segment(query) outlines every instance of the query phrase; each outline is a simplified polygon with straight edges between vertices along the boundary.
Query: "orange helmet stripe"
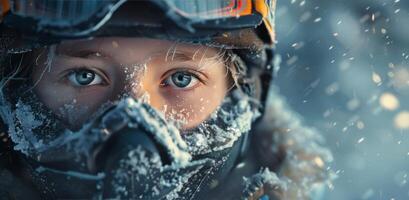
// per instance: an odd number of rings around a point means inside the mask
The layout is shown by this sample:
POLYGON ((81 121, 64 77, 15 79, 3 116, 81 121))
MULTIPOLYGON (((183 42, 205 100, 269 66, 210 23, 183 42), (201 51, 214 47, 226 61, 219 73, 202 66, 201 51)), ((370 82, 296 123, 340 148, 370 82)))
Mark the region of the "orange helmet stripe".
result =
POLYGON ((1 20, 6 13, 10 10, 10 4, 9 0, 0 0, 0 22, 1 20))
POLYGON ((274 42, 275 40, 274 24, 271 14, 271 12, 275 10, 275 0, 272 0, 272 1, 269 6, 267 3, 268 0, 254 0, 255 5, 255 9, 263 16, 263 23, 264 23, 272 41, 274 42))

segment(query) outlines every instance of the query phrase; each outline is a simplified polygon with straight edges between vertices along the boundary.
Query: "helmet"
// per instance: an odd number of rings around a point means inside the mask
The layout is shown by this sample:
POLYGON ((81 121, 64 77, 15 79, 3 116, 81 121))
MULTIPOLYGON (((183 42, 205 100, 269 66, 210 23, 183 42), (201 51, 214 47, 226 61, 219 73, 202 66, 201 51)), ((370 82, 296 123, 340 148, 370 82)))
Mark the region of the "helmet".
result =
MULTIPOLYGON (((38 47, 53 45, 65 40, 84 39, 109 36, 140 37, 149 37, 187 43, 201 44, 225 49, 234 56, 234 66, 241 75, 236 81, 242 92, 261 103, 242 101, 241 96, 233 93, 227 104, 221 105, 221 110, 227 110, 229 114, 234 113, 237 117, 231 120, 224 112, 208 120, 218 126, 201 126, 192 131, 203 133, 204 137, 210 137, 211 133, 228 130, 236 134, 235 140, 209 142, 210 146, 217 147, 215 151, 207 151, 196 145, 198 138, 189 134, 183 138, 188 142, 182 142, 181 137, 174 127, 168 125, 154 110, 142 103, 127 99, 101 114, 74 136, 68 133, 62 137, 58 137, 47 146, 41 146, 39 153, 35 155, 40 164, 36 163, 36 171, 43 174, 46 178, 56 184, 70 175, 73 184, 100 185, 108 180, 114 186, 101 192, 102 197, 110 197, 114 194, 123 197, 156 199, 167 198, 203 198, 212 188, 204 188, 200 186, 216 179, 222 181, 239 162, 248 147, 247 134, 240 133, 249 131, 250 124, 259 116, 257 112, 263 113, 263 107, 273 74, 273 46, 275 42, 274 21, 275 0, 148 0, 144 1, 106 0, 73 1, 67 0, 43 0, 28 2, 21 0, 8 1, 2 0, 1 5, 2 18, 1 31, 2 54, 12 55, 28 52, 38 47), (137 191, 137 196, 127 196, 130 185, 122 176, 130 169, 137 170, 139 174, 157 174, 149 177, 138 176, 138 181, 147 185, 135 185, 132 181, 132 191, 137 191), (44 160, 57 155, 79 161, 79 165, 73 166, 79 172, 66 174, 62 169, 72 170, 68 163, 43 165, 44 160), (73 159, 70 151, 61 152, 61 146, 69 150, 84 150, 87 154, 85 159, 73 159), (91 176, 84 175, 90 168, 95 172, 103 171, 107 173, 91 176), (141 154, 137 146, 143 146, 147 154, 141 154), (136 168, 133 162, 124 162, 124 157, 130 161, 139 160, 136 168), (153 170, 141 170, 141 162, 145 167, 150 166, 153 170), (189 149, 196 148, 197 154, 190 155, 189 149), (166 182, 160 188, 154 186, 159 183, 166 182), (231 127, 240 127, 236 133, 231 127), (244 115, 252 119, 239 118, 244 115), (88 169, 83 168, 84 162, 88 169), (98 166, 103 161, 104 166, 98 166), (183 187, 175 183, 182 183, 183 187), (133 148, 122 148, 129 146, 133 148), (141 134, 131 134, 137 132, 141 134)), ((16 107, 26 108, 17 102, 16 107)), ((19 138, 11 136, 15 143, 19 138)), ((14 122, 6 122, 10 127, 14 122)), ((216 136, 222 138, 223 134, 216 136)))
MULTIPOLYGON (((269 0, 235 0, 205 1, 195 0, 187 2, 182 0, 156 1, 96 0, 91 0, 84 2, 76 2, 64 0, 55 1, 43 0, 28 3, 18 0, 12 1, 2 0, 2 12, 4 24, 24 32, 26 36, 35 34, 38 40, 38 34, 56 39, 61 38, 74 38, 87 37, 97 34, 102 27, 105 31, 101 34, 118 31, 111 28, 124 27, 134 29, 144 26, 160 28, 167 33, 174 33, 183 34, 178 38, 194 38, 198 40, 206 40, 217 37, 229 37, 226 33, 233 32, 243 29, 256 29, 257 35, 239 42, 246 44, 256 43, 248 39, 260 40, 267 45, 271 45, 274 41, 274 17, 275 1, 269 0), (132 6, 123 6, 123 4, 135 4, 132 6), (151 11, 158 11, 163 14, 154 13, 151 11), (22 24, 17 22, 27 22, 22 24), (29 21, 30 26, 26 26, 29 21)), ((138 32, 118 30, 123 34, 134 35, 138 32)))

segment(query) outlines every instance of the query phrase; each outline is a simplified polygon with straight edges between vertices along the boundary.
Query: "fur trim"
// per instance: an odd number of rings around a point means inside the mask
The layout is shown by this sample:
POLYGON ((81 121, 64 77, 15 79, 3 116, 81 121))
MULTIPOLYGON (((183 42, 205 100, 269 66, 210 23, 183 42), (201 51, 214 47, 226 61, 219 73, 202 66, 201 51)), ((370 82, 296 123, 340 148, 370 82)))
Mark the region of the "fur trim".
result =
POLYGON ((265 109, 265 113, 257 129, 258 136, 268 140, 260 140, 263 141, 269 141, 267 145, 260 145, 260 152, 267 152, 261 161, 267 164, 267 167, 272 168, 276 172, 279 179, 287 185, 283 190, 283 194, 281 199, 315 199, 313 196, 317 189, 323 189, 324 185, 331 186, 331 181, 334 175, 327 165, 333 160, 332 155, 328 148, 323 147, 324 138, 320 135, 316 129, 304 126, 299 115, 289 109, 284 99, 278 92, 277 88, 271 87, 267 101, 268 102, 265 109), (276 161, 272 166, 271 159, 276 161), (282 159, 277 163, 277 157, 282 159))

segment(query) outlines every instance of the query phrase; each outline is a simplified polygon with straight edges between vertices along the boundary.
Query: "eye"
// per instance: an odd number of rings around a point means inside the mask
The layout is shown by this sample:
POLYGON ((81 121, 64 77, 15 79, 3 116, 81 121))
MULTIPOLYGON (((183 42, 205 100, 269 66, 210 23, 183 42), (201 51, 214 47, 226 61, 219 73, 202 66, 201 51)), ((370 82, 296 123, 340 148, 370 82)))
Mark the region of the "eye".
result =
POLYGON ((73 85, 78 86, 88 86, 101 84, 104 82, 103 81, 100 75, 99 75, 95 72, 91 70, 85 69, 80 69, 72 72, 68 75, 68 79, 73 85))
POLYGON ((181 89, 187 89, 191 88, 197 84, 199 80, 198 79, 194 74, 187 72, 175 72, 165 79, 162 85, 165 86, 169 85, 170 86, 181 89))

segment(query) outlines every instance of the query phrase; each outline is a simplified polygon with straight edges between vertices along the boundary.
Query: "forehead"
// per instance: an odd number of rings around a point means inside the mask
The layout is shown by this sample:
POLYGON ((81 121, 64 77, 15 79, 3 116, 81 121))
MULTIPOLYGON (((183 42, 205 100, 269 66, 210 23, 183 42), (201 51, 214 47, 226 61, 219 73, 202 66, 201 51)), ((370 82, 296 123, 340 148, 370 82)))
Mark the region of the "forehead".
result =
POLYGON ((170 57, 172 58, 178 55, 185 55, 193 60, 205 57, 210 57, 214 56, 218 53, 218 49, 202 45, 181 43, 172 41, 154 39, 142 38, 111 37, 110 37, 106 37, 102 38, 96 38, 89 40, 82 40, 66 41, 57 46, 57 53, 61 54, 77 56, 85 56, 83 54, 99 54, 125 61, 129 60, 140 61, 155 56, 161 55, 165 58, 170 57))

